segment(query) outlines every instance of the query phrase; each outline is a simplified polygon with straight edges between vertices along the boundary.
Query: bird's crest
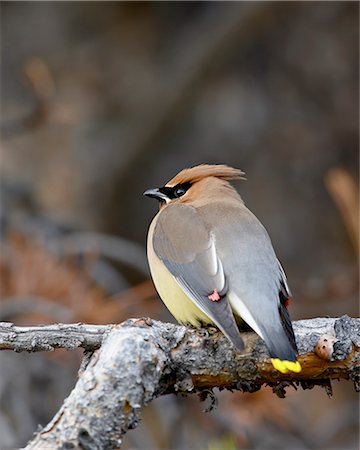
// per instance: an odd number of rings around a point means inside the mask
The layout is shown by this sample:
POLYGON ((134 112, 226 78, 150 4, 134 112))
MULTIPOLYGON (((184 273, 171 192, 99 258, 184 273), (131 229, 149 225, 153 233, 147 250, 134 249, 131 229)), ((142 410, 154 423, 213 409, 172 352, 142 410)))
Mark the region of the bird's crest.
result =
POLYGON ((185 169, 180 172, 167 183, 167 186, 173 186, 184 183, 194 183, 203 179, 207 177, 216 177, 224 180, 245 179, 245 173, 239 169, 234 168, 224 165, 213 165, 204 164, 189 168, 185 169))

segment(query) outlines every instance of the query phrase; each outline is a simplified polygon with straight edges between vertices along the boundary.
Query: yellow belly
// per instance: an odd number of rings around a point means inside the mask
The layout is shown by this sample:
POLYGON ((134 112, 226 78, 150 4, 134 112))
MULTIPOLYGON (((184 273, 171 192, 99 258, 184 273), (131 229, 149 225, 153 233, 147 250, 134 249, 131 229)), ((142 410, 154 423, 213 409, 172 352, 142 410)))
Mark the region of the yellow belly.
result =
POLYGON ((148 259, 152 278, 158 293, 167 308, 177 321, 183 324, 190 324, 196 327, 199 327, 203 324, 213 324, 213 323, 206 314, 201 311, 187 295, 178 284, 175 279, 154 252, 151 239, 148 239, 148 259))

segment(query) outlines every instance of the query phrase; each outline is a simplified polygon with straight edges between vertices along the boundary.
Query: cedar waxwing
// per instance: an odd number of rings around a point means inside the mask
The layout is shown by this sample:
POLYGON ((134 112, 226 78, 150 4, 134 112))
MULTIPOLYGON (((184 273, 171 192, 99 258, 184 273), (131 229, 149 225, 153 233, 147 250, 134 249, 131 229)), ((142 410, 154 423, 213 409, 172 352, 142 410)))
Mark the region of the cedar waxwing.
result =
POLYGON ((297 347, 290 317, 287 308, 291 295, 284 271, 274 252, 269 236, 261 223, 246 207, 240 196, 227 180, 244 179, 243 171, 224 165, 201 165, 181 171, 163 187, 145 191, 144 195, 155 198, 160 201, 160 209, 150 225, 148 236, 148 258, 152 277, 157 291, 170 312, 180 323, 197 327, 215 324, 227 337, 237 349, 244 350, 244 345, 237 326, 243 320, 264 340, 270 354, 273 367, 283 373, 290 371, 298 372, 302 369, 297 359, 297 347))

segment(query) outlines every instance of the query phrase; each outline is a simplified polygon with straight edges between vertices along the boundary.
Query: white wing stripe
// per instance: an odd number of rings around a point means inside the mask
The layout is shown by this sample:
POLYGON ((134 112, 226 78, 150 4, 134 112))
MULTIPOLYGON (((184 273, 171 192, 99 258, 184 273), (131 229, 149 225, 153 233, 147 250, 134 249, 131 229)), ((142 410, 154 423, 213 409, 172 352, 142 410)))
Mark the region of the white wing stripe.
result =
POLYGON ((284 270, 279 260, 277 258, 277 262, 280 270, 282 280, 284 284, 286 290, 291 297, 291 292, 287 282, 287 278, 284 270))
POLYGON ((231 305, 233 309, 251 328, 263 339, 264 339, 263 335, 255 321, 252 315, 247 307, 234 292, 230 291, 228 293, 228 298, 231 305))

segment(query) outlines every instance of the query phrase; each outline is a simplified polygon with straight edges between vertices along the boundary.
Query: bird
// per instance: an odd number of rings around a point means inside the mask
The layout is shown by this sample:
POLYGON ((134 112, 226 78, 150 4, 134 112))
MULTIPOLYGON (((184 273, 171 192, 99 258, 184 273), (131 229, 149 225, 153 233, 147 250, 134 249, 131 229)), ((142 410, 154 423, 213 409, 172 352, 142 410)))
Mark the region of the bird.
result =
POLYGON ((222 164, 201 164, 181 171, 162 187, 146 190, 143 195, 159 200, 159 210, 149 226, 147 242, 147 254, 151 275, 158 294, 170 312, 179 323, 197 328, 216 325, 239 352, 244 351, 244 343, 240 333, 241 325, 245 323, 265 342, 274 368, 281 373, 300 372, 302 367, 297 359, 298 351, 288 308, 292 296, 285 273, 276 255, 267 231, 258 219, 246 206, 240 195, 229 181, 239 179, 245 179, 245 173, 239 169, 222 164))

